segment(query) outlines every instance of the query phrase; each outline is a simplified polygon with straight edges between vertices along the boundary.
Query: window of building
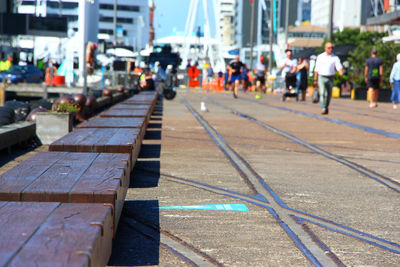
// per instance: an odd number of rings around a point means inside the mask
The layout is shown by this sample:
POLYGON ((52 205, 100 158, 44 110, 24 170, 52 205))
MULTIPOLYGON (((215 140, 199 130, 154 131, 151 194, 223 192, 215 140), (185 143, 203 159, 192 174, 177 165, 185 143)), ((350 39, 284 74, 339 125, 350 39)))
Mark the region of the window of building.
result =
MULTIPOLYGON (((117 10, 125 11, 129 11, 138 12, 140 11, 140 7, 138 6, 119 5, 118 5, 117 6, 117 10)), ((100 4, 100 9, 109 10, 114 10, 114 5, 112 4, 100 4)))
MULTIPOLYGON (((120 23, 133 24, 133 19, 131 18, 125 18, 117 17, 117 23, 120 23)), ((113 21, 113 17, 111 17, 101 16, 99 20, 101 21, 99 22, 107 22, 112 23, 113 21)))
MULTIPOLYGON (((114 33, 115 32, 111 29, 99 29, 99 33, 113 35, 114 33)), ((125 30, 123 30, 123 35, 125 36, 127 35, 127 31, 125 30)))
POLYGON ((54 8, 59 9, 57 8, 68 9, 74 9, 78 8, 79 3, 67 2, 55 2, 47 1, 47 7, 50 8, 54 8))

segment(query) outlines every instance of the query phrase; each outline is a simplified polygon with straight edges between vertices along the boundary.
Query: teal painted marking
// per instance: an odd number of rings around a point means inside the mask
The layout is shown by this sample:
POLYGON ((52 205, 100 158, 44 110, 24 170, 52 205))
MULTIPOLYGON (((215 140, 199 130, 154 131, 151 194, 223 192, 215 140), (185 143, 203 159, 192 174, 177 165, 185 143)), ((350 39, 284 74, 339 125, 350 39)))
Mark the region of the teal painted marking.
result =
POLYGON ((209 205, 198 205, 178 206, 174 206, 160 207, 156 207, 154 208, 163 209, 186 209, 205 210, 210 210, 229 211, 249 211, 249 210, 246 205, 242 204, 213 204, 209 205))

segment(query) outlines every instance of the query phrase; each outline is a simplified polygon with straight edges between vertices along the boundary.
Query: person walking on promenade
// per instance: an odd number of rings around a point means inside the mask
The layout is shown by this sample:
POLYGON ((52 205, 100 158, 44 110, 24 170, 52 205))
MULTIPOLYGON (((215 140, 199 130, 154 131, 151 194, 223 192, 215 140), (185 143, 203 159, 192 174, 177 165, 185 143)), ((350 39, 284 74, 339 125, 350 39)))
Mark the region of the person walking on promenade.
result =
POLYGON ((395 62, 391 71, 390 78, 390 84, 392 87, 392 91, 391 100, 393 104, 393 109, 397 109, 398 108, 397 104, 400 103, 400 54, 397 54, 396 60, 397 60, 396 64, 395 62))
POLYGON ((282 71, 282 77, 285 81, 285 84, 286 88, 285 92, 291 88, 289 87, 295 88, 296 86, 296 72, 297 60, 292 58, 292 50, 290 49, 285 49, 286 57, 283 62, 283 64, 279 67, 282 71))
POLYGON ((382 67, 383 61, 379 58, 377 56, 377 51, 374 47, 371 52, 371 57, 367 59, 365 68, 364 73, 370 100, 369 108, 373 108, 377 107, 379 89, 383 73, 383 65, 382 67))
POLYGON ((301 101, 305 101, 306 97, 306 92, 308 85, 308 77, 309 65, 306 59, 303 58, 299 58, 298 60, 297 71, 300 76, 299 78, 298 85, 298 94, 301 93, 301 101))
POLYGON ((262 56, 260 56, 260 58, 255 67, 254 71, 256 74, 256 87, 255 85, 256 93, 257 93, 256 98, 261 98, 261 94, 264 90, 265 92, 265 77, 267 70, 267 68, 265 64, 264 63, 264 57, 262 56))
POLYGON ((207 77, 208 83, 209 81, 210 85, 214 77, 214 72, 210 62, 208 62, 206 67, 207 77))
POLYGON ((236 55, 235 60, 230 63, 229 66, 231 70, 229 80, 231 84, 233 87, 233 97, 236 98, 238 97, 238 91, 240 84, 241 79, 242 77, 241 76, 244 65, 240 60, 240 59, 239 55, 236 55))
POLYGON ((333 45, 331 42, 327 42, 324 47, 325 51, 319 55, 318 55, 314 72, 314 86, 318 86, 319 88, 320 101, 322 110, 321 114, 325 115, 329 113, 328 108, 332 94, 333 80, 336 71, 338 71, 340 76, 343 77, 343 68, 341 64, 340 60, 333 52, 333 45))

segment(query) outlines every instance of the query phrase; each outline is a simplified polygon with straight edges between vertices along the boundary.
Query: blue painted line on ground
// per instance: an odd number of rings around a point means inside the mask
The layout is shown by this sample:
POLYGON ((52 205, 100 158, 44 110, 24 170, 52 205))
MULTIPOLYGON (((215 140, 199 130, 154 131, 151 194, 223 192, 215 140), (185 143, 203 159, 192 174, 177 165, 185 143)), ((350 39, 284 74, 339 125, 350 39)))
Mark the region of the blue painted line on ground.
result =
POLYGON ((316 266, 320 266, 322 267, 321 263, 317 260, 314 256, 305 246, 294 232, 289 228, 287 224, 283 222, 273 208, 267 207, 267 208, 269 211, 275 218, 279 223, 285 230, 292 239, 303 253, 309 260, 310 262, 316 266))
MULTIPOLYGON (((400 251, 398 250, 393 249, 380 244, 360 237, 346 232, 339 229, 328 226, 311 220, 294 216, 297 219, 301 221, 306 221, 319 226, 330 230, 336 232, 340 233, 344 235, 352 237, 368 243, 379 247, 397 254, 400 254, 400 251)), ((355 232, 359 232, 359 234, 363 234, 367 236, 371 237, 371 235, 360 232, 356 230, 355 232)), ((373 237, 376 239, 385 242, 387 240, 383 240, 379 238, 373 237)))
POLYGON ((249 210, 245 204, 208 204, 206 205, 194 205, 176 206, 156 207, 154 208, 163 209, 182 209, 201 210, 207 210, 228 211, 249 211, 249 210))
POLYGON ((299 111, 279 106, 277 106, 250 99, 244 99, 247 101, 253 102, 262 105, 270 106, 275 108, 278 109, 309 117, 316 118, 316 119, 323 120, 355 128, 369 132, 382 135, 388 137, 393 138, 400 139, 400 134, 386 131, 370 127, 357 124, 327 117, 321 116, 316 114, 299 111))
POLYGON ((254 198, 261 201, 268 203, 267 199, 263 196, 263 195, 259 194, 252 197, 254 198))

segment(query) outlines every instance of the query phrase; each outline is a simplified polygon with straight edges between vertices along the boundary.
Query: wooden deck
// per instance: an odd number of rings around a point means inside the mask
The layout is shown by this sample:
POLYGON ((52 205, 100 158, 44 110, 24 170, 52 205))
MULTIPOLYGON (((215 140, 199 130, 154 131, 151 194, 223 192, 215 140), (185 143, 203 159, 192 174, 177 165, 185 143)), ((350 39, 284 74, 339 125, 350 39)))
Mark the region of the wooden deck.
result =
POLYGON ((78 203, 107 203, 113 206, 115 216, 114 220, 117 225, 122 209, 123 204, 129 184, 130 174, 129 155, 125 154, 103 153, 81 153, 59 152, 41 152, 17 165, 8 171, 0 175, 0 201, 24 201, 47 202, 78 203))
POLYGON ((106 266, 111 255, 113 230, 112 208, 108 205, 100 204, 71 204, 32 202, 0 202, 0 243, 0 266, 106 266))

